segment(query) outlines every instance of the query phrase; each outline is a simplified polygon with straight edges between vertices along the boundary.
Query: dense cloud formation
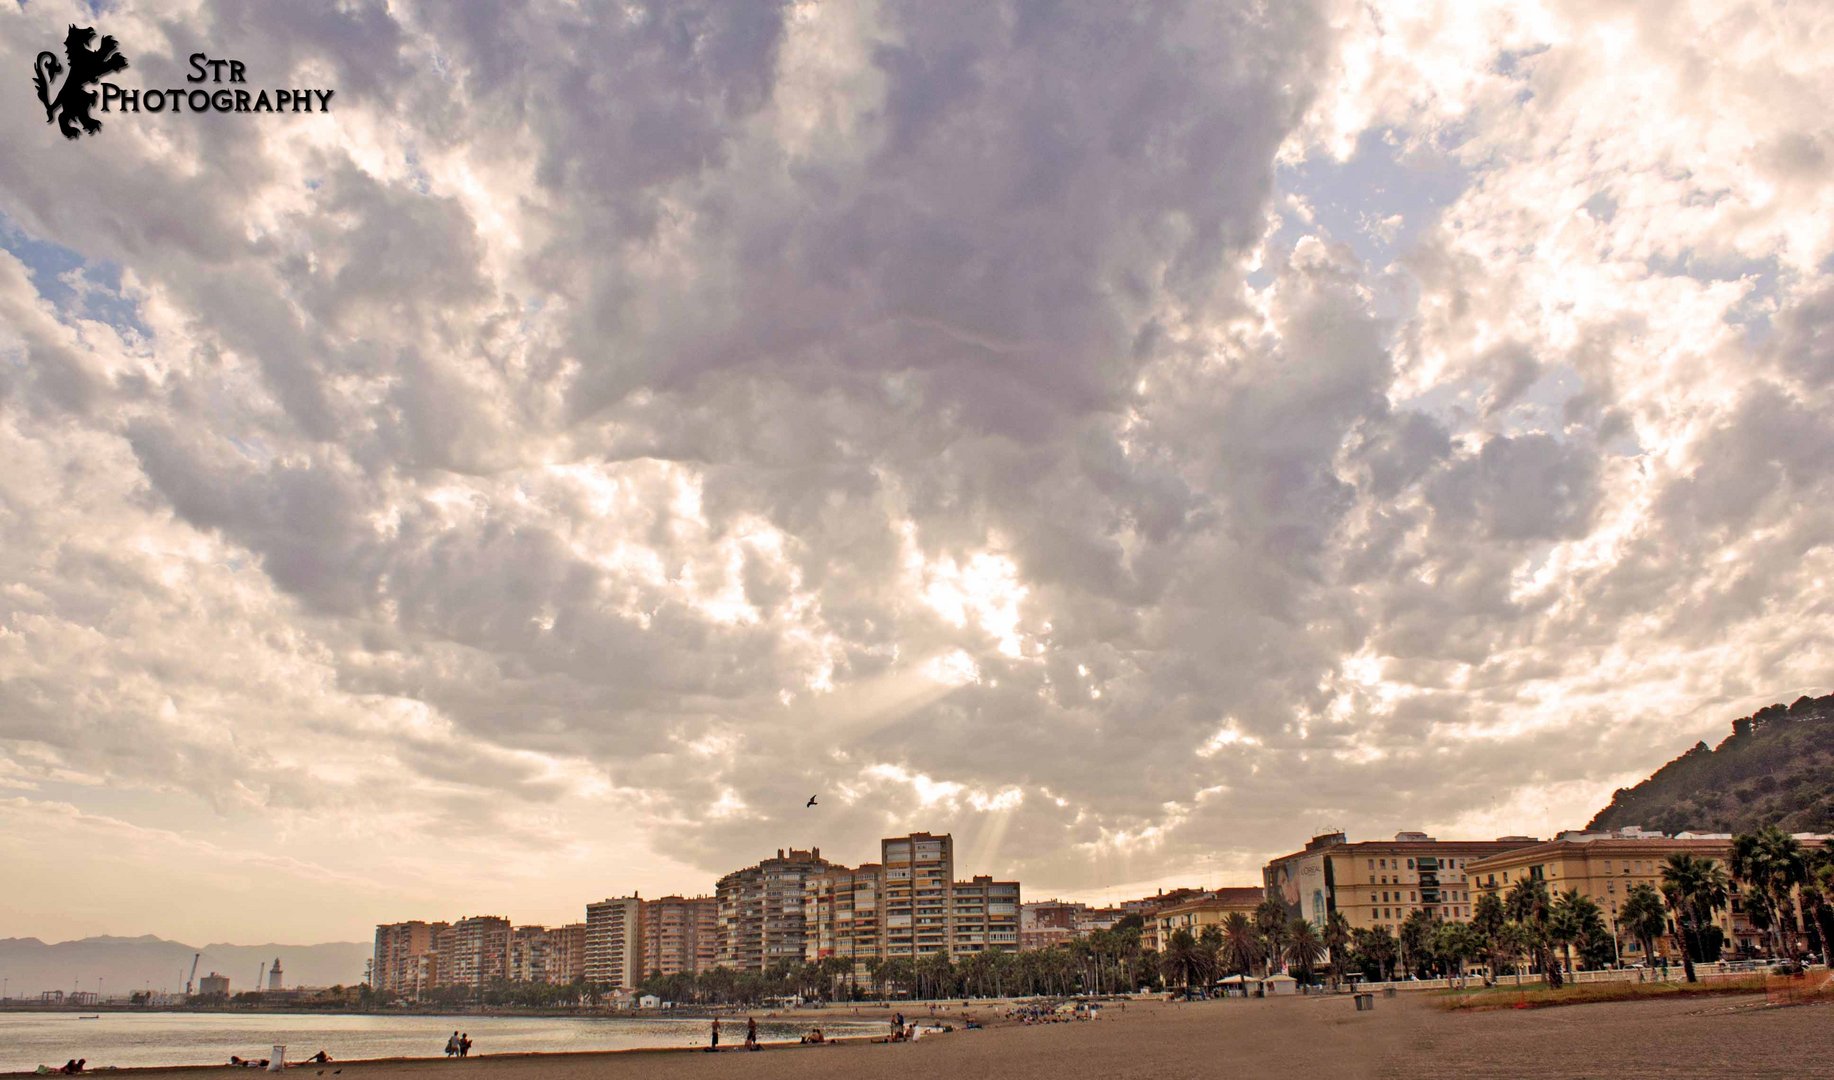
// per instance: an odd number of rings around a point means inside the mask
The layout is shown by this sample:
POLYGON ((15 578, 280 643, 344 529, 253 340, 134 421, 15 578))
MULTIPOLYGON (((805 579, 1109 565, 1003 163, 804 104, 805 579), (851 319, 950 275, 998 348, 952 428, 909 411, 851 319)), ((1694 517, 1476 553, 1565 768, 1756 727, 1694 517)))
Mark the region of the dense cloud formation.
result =
POLYGON ((29 5, 0 15, 0 70, 23 73, 71 20, 119 37, 137 86, 179 85, 189 52, 243 59, 253 84, 336 87, 330 116, 110 115, 102 135, 67 144, 23 105, 0 116, 0 578, 0 860, 82 894, 0 898, 18 933, 157 932, 213 939, 358 934, 374 920, 492 910, 526 921, 568 921, 599 895, 706 889, 714 876, 790 843, 859 862, 895 831, 954 831, 962 870, 1020 876, 1028 893, 1112 897, 1168 881, 1243 882, 1318 827, 1488 835, 1578 826, 1621 785, 1751 706, 1830 689, 1834 512, 1834 237, 1833 16, 1808 5, 1169 3, 1143 6, 1005 3, 235 4, 29 5))

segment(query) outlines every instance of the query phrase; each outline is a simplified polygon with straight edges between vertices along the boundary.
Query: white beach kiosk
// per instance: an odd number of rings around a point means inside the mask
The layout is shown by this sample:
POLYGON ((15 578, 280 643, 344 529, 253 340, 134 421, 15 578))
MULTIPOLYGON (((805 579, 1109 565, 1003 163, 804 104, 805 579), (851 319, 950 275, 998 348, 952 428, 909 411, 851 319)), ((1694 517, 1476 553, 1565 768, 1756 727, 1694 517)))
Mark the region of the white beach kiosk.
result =
POLYGON ((1288 996, 1297 994, 1298 981, 1293 977, 1284 973, 1279 973, 1262 980, 1262 985, 1267 996, 1288 996))

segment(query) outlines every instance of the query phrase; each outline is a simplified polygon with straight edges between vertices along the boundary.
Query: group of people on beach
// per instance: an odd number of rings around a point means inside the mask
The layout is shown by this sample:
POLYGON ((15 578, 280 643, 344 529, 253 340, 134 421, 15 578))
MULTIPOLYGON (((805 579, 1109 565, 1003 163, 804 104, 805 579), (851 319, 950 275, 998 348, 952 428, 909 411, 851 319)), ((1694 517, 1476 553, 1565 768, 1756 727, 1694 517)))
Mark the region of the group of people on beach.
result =
POLYGON ((455 1057, 462 1058, 468 1057, 469 1050, 473 1045, 467 1034, 454 1030, 445 1047, 445 1055, 449 1058, 455 1057))
MULTIPOLYGON (((748 1016, 744 1044, 744 1050, 757 1050, 761 1048, 758 1042, 756 1019, 748 1016)), ((712 1023, 711 1040, 707 1051, 712 1052, 719 1050, 721 1031, 720 1020, 715 1018, 712 1023)))

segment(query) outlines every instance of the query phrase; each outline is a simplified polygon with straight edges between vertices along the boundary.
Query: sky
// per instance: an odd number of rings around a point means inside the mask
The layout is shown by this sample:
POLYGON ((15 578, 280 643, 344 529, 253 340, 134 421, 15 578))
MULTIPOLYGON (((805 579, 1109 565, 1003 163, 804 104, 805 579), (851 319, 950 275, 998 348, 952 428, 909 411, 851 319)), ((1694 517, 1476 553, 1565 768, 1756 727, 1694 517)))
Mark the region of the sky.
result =
POLYGON ((959 873, 1019 878, 1027 896, 1114 901, 1176 884, 1256 884, 1262 863, 1325 830, 1486 838, 1581 827, 1612 794, 1758 706, 1834 689, 1834 75, 1834 6, 1806 3, 1585 0, 1079 4, 947 2, 64 3, 29 1, 0 12, 0 361, 0 867, 0 937, 154 933, 191 942, 364 940, 379 921, 501 913, 520 923, 577 922, 591 899, 710 891, 717 876, 794 845, 855 865, 904 831, 952 832, 959 873), (128 87, 182 86, 190 53, 243 60, 249 87, 332 87, 328 114, 107 114, 99 134, 66 142, 28 94, 27 69, 75 22, 119 39, 128 87))

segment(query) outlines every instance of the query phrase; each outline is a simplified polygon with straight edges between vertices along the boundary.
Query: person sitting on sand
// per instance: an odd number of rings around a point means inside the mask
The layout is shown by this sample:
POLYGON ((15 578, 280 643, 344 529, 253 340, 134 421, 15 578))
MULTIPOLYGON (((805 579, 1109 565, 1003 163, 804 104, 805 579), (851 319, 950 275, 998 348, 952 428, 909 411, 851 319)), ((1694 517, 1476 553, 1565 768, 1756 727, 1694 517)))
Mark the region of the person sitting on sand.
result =
POLYGON ((818 1045, 824 1043, 826 1039, 821 1031, 818 1027, 813 1029, 802 1037, 801 1043, 807 1045, 818 1045))
POLYGON ((325 1050, 321 1049, 317 1054, 307 1059, 307 1063, 324 1064, 330 1063, 332 1059, 325 1050))

